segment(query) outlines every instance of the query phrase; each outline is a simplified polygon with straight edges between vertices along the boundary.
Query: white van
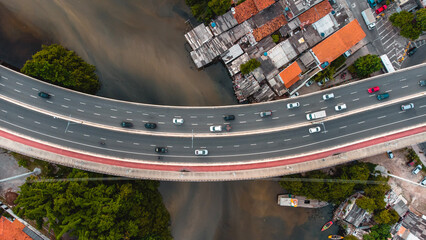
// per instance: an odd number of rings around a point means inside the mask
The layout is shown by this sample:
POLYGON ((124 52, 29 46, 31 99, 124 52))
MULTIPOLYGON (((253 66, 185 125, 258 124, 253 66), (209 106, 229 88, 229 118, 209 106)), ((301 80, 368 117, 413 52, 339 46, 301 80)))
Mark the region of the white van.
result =
POLYGON ((322 118, 326 117, 326 112, 327 111, 323 110, 321 111, 320 111, 312 113, 306 114, 307 121, 308 120, 313 120, 322 118))

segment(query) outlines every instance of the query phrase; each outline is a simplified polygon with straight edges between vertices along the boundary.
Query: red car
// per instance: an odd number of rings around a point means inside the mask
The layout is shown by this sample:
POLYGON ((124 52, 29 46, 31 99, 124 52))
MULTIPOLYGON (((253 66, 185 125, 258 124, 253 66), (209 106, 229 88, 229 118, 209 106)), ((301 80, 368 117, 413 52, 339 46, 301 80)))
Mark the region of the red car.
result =
POLYGON ((378 14, 382 12, 388 8, 386 7, 388 6, 384 5, 383 6, 379 8, 375 11, 377 15, 378 14))
POLYGON ((378 91, 381 89, 377 86, 373 87, 368 89, 368 93, 373 93, 378 91))

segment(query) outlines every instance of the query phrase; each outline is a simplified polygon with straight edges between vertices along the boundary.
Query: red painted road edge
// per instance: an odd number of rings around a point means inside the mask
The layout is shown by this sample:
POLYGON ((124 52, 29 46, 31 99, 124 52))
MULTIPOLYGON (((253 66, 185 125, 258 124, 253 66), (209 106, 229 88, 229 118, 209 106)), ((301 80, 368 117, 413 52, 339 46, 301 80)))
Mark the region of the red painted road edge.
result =
POLYGON ((232 171, 256 169, 268 168, 304 162, 312 160, 324 158, 334 154, 346 152, 382 143, 400 138, 405 137, 424 132, 426 131, 426 126, 410 130, 366 141, 352 145, 316 154, 309 155, 301 157, 278 160, 269 162, 257 163, 252 163, 233 165, 198 166, 161 165, 153 163, 154 164, 126 162, 105 158, 98 157, 49 146, 33 141, 2 131, 0 131, 0 136, 1 136, 10 140, 42 150, 65 156, 102 164, 131 168, 151 170, 168 171, 180 171, 184 169, 193 172, 213 172, 232 171))

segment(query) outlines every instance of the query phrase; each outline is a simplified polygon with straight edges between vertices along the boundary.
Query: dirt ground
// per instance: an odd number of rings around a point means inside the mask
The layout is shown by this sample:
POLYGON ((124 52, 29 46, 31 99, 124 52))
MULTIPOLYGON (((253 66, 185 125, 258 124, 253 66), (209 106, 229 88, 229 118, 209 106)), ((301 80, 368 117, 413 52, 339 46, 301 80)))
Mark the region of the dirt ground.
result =
MULTIPOLYGON (((393 151, 395 157, 393 159, 389 159, 386 153, 364 159, 361 161, 369 162, 380 165, 386 168, 389 173, 417 183, 418 183, 423 179, 424 175, 422 171, 416 175, 414 175, 410 172, 415 168, 407 165, 406 150, 400 149, 402 150, 393 151)), ((409 210, 415 213, 418 214, 426 215, 426 187, 419 186, 414 184, 391 177, 388 182, 392 189, 397 195, 401 194, 408 202, 409 210)))

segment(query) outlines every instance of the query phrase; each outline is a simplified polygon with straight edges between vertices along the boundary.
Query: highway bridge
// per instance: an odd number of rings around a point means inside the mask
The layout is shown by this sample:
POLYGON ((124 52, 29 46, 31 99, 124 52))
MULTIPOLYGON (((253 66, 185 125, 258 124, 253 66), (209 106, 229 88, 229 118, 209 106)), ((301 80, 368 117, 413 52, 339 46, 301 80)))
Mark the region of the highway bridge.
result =
POLYGON ((79 93, 42 82, 4 67, 0 67, 0 146, 25 155, 63 165, 107 174, 137 178, 180 181, 210 181, 255 179, 283 175, 322 168, 400 148, 426 140, 426 87, 419 86, 418 81, 426 79, 426 63, 392 73, 382 75, 299 97, 259 104, 209 107, 186 107, 153 105, 127 102, 79 93), (306 121, 306 114, 325 109, 328 117, 315 121, 306 121), (367 89, 375 86, 381 87, 379 93, 389 93, 390 97, 381 101, 376 100, 376 93, 368 94, 367 89), (210 132, 209 127, 231 125, 233 130, 216 133, 210 132), (400 105, 414 102, 415 108, 401 112, 400 105), (197 156, 193 153, 197 149, 208 149, 209 156, 197 156), (299 101, 300 108, 287 109, 286 104, 299 101), (335 105, 345 102, 347 110, 335 111, 335 105), (167 147, 168 153, 161 154, 154 151, 155 147, 167 147), (133 128, 121 128, 121 121, 133 122, 133 128), (185 119, 183 125, 176 125, 171 122, 176 117, 185 119), (318 125, 322 131, 311 135, 308 129, 318 125), (157 129, 145 129, 144 124, 149 122, 156 123, 157 129), (272 116, 261 118, 259 112, 272 110, 272 116), (333 92, 335 99, 323 100, 322 95, 333 92), (50 99, 42 98, 37 94, 41 91, 50 94, 50 99), (223 117, 230 114, 235 115, 235 120, 225 121, 223 117))

